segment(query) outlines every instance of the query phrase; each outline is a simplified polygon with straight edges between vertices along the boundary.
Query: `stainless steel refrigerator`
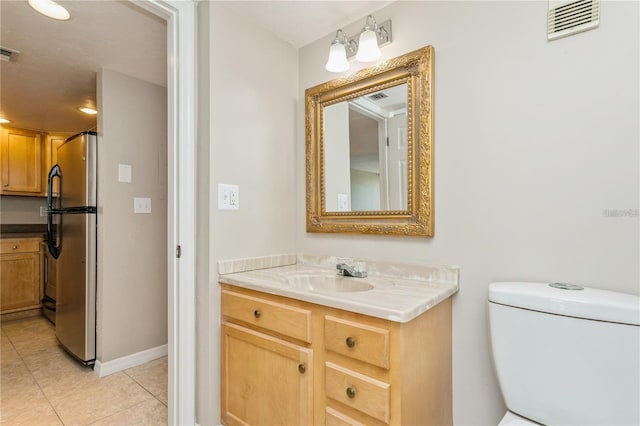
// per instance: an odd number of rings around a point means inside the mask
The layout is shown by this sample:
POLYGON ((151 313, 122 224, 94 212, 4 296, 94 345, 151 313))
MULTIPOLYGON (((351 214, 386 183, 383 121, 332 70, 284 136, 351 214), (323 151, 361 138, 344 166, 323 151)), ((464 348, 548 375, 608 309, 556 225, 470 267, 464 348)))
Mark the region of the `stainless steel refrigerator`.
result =
POLYGON ((91 365, 95 362, 96 334, 96 228, 97 224, 96 203, 97 178, 96 171, 96 151, 97 136, 95 132, 83 132, 66 140, 57 150, 57 164, 53 166, 48 176, 47 208, 48 214, 47 246, 50 253, 56 260, 56 337, 68 352, 84 364, 91 365), (57 181, 58 187, 58 197, 54 193, 54 185, 57 181))

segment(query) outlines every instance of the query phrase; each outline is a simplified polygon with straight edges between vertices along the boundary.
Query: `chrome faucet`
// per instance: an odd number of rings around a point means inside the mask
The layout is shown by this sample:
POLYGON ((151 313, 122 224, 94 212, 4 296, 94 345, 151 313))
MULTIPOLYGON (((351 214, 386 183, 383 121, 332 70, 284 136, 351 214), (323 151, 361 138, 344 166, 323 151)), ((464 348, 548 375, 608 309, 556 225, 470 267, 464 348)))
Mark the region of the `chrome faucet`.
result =
POLYGON ((354 266, 350 266, 345 263, 338 263, 336 267, 339 272, 338 273, 344 276, 350 277, 363 278, 367 277, 367 273, 365 269, 365 265, 364 262, 357 262, 354 266))

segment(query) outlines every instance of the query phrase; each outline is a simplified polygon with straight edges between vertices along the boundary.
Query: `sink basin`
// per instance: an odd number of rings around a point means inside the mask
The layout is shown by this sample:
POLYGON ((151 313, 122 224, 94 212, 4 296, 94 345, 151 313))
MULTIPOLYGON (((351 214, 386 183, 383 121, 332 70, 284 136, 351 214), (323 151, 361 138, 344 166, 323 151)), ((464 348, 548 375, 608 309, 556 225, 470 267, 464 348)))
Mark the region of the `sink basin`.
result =
POLYGON ((287 283, 292 287, 310 291, 321 292, 358 292, 369 291, 375 287, 363 279, 350 277, 346 277, 338 275, 294 275, 287 277, 287 283))

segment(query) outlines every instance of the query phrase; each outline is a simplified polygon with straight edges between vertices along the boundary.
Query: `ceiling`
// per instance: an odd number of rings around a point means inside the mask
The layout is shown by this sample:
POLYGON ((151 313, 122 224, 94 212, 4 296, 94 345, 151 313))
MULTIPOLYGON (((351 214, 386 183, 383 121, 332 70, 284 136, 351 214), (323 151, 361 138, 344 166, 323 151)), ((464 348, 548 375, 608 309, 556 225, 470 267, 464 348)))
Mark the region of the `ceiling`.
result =
MULTIPOLYGON (((0 61, 0 116, 12 120, 11 126, 41 131, 78 132, 96 127, 96 119, 78 112, 78 106, 96 106, 96 78, 98 70, 103 67, 166 87, 167 70, 166 51, 166 22, 129 1, 80 0, 58 1, 72 13, 69 21, 56 21, 45 17, 32 10, 25 0, 0 0, 0 46, 21 52, 9 62, 0 61)), ((297 48, 323 37, 391 3, 386 1, 225 1, 224 5, 247 21, 268 31, 297 48)))

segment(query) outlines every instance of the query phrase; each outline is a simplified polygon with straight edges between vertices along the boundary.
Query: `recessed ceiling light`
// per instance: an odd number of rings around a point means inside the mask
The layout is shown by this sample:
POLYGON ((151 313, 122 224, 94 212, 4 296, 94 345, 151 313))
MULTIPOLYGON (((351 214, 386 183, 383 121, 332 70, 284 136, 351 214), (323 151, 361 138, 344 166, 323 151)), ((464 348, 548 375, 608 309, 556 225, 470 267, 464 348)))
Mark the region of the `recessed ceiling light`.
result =
POLYGON ((70 16, 69 12, 65 8, 59 4, 51 0, 28 0, 29 5, 35 10, 40 13, 44 15, 53 19, 60 20, 68 20, 70 16))
POLYGON ((5 118, 0 118, 0 124, 4 124, 11 123, 11 120, 9 120, 5 118))
POLYGON ((88 107, 82 107, 77 109, 80 109, 78 110, 86 114, 91 115, 95 115, 99 112, 98 111, 92 108, 88 107))

